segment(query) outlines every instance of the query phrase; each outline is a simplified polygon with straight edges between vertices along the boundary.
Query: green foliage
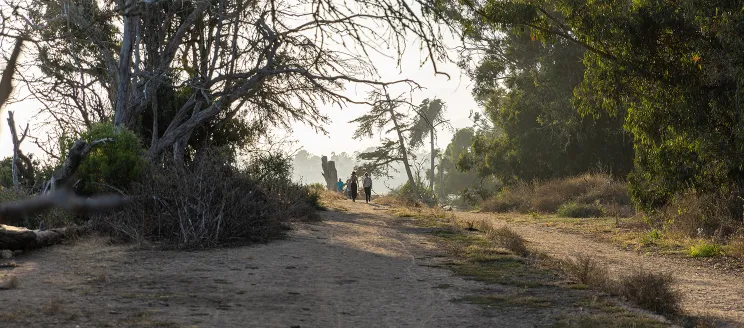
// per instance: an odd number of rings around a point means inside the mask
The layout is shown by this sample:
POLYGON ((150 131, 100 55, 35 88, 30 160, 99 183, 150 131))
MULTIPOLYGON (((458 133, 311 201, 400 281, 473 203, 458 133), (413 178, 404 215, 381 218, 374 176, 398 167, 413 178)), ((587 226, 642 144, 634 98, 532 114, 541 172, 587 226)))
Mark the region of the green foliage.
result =
MULTIPOLYGON (((490 43, 508 50, 503 44, 511 41, 493 37, 493 27, 505 33, 517 32, 538 44, 577 44, 587 51, 583 55, 583 77, 573 87, 572 105, 586 116, 608 123, 607 127, 616 127, 623 122, 626 131, 632 136, 635 154, 633 171, 629 178, 633 200, 643 209, 650 212, 666 204, 679 193, 691 190, 706 194, 723 194, 744 185, 744 118, 741 114, 741 99, 744 94, 744 62, 738 54, 744 50, 744 12, 738 2, 716 0, 703 2, 619 1, 588 2, 584 1, 558 1, 491 0, 480 3, 459 1, 456 19, 460 20, 468 35, 475 39, 484 38, 490 43)), ((520 149, 505 141, 490 146, 494 154, 509 154, 485 161, 497 172, 508 171, 510 160, 520 157, 520 149)), ((544 83, 534 83, 535 88, 510 89, 502 108, 512 108, 516 100, 522 101, 538 98, 527 109, 553 102, 551 97, 534 97, 544 83)), ((504 64, 498 62, 482 66, 475 80, 489 80, 504 64)), ((540 156, 540 152, 533 152, 538 165, 521 165, 530 170, 544 171, 543 163, 556 163, 540 156)), ((629 152, 619 152, 626 155, 609 157, 617 159, 629 158, 629 152)), ((616 148, 606 142, 609 153, 615 154, 616 148)), ((496 85, 494 81, 484 84, 485 90, 496 85)), ((514 175, 537 174, 518 170, 514 175)), ((576 156, 572 159, 584 160, 593 156, 576 156)), ((530 53, 516 58, 530 60, 530 53)), ((609 128, 617 136, 622 135, 614 128, 609 128)), ((601 140, 601 134, 589 139, 601 140)), ((601 163, 617 164, 616 160, 601 163)), ((542 81, 538 72, 536 81, 542 81)))
POLYGON ((687 251, 687 255, 691 257, 711 257, 716 256, 723 255, 723 249, 720 245, 713 243, 701 242, 696 245, 690 247, 687 251))
POLYGON ((473 169, 482 176, 494 176, 507 183, 522 180, 544 179, 566 177, 599 168, 617 175, 625 175, 632 166, 632 149, 631 140, 622 130, 624 116, 583 117, 573 104, 574 90, 583 79, 584 66, 581 59, 584 55, 584 49, 566 40, 536 41, 529 33, 506 29, 506 36, 497 43, 492 43, 492 47, 484 58, 471 73, 475 81, 474 96, 484 107, 487 116, 497 131, 481 133, 473 137, 472 152, 462 155, 458 164, 464 169, 473 169))
POLYGON ((604 211, 600 205, 596 204, 580 204, 573 202, 562 204, 555 213, 560 217, 581 218, 586 218, 599 217, 603 215, 604 211))
MULTIPOLYGON (((106 138, 111 138, 112 140, 96 146, 82 161, 77 171, 77 175, 80 180, 80 189, 83 194, 93 194, 102 191, 110 191, 110 186, 124 191, 129 187, 130 183, 146 172, 148 167, 147 163, 143 158, 143 151, 138 137, 132 132, 123 128, 117 133, 115 127, 108 123, 99 123, 92 126, 89 130, 82 133, 80 138, 89 142, 106 138)), ((65 145, 63 149, 67 150, 73 143, 73 139, 62 139, 61 143, 65 145)))

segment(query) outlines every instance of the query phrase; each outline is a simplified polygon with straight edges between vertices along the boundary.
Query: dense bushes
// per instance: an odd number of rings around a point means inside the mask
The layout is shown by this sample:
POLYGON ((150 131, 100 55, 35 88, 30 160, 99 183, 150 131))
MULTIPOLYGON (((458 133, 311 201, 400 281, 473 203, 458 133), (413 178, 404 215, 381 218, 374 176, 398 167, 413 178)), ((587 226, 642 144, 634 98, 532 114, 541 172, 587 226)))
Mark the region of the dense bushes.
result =
MULTIPOLYGON (((148 166, 147 162, 143 158, 143 150, 139 139, 135 133, 122 128, 117 132, 111 123, 100 123, 94 125, 88 130, 81 134, 79 138, 89 142, 102 139, 110 138, 111 140, 97 146, 83 159, 77 171, 77 175, 80 181, 78 190, 84 194, 92 194, 104 191, 110 191, 111 187, 124 190, 128 187, 130 182, 134 181, 140 176, 144 174, 148 166)), ((63 151, 67 151, 75 140, 64 138, 60 141, 63 151)))
POLYGON ((526 213, 530 212, 555 213, 559 211, 563 216, 581 217, 605 215, 614 216, 628 216, 633 214, 633 209, 626 185, 605 174, 584 174, 579 176, 563 179, 555 179, 542 182, 535 182, 531 183, 519 182, 503 188, 497 195, 481 203, 481 210, 489 212, 501 212, 516 211, 526 213))
POLYGON ((259 156, 250 161, 246 169, 240 169, 226 156, 216 151, 208 151, 197 157, 188 167, 169 165, 155 169, 145 178, 133 186, 132 190, 136 197, 135 203, 117 214, 96 218, 99 227, 125 240, 161 242, 180 247, 205 247, 263 241, 282 237, 291 219, 316 219, 317 197, 313 196, 308 188, 291 183, 281 161, 275 156, 259 156), (261 167, 261 171, 253 171, 249 168, 261 167))

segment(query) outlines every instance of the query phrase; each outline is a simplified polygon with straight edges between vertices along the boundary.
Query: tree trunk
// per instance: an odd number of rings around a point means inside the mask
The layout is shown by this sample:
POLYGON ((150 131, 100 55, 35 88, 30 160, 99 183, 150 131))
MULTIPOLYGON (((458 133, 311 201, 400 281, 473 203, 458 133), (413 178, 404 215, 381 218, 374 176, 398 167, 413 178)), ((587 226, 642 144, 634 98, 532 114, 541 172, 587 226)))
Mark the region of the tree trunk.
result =
POLYGON ((109 138, 101 139, 88 143, 83 140, 77 140, 68 151, 66 158, 62 165, 54 171, 53 175, 43 188, 43 193, 47 193, 55 189, 57 185, 65 183, 75 172, 83 160, 94 147, 102 143, 113 141, 109 138))
POLYGON ((57 244, 70 237, 76 236, 87 231, 87 228, 73 227, 45 230, 29 230, 25 228, 4 225, 0 225, 0 250, 24 250, 38 248, 57 244))
POLYGON ((410 184, 416 194, 417 198, 421 198, 419 191, 410 166, 407 150, 405 144, 405 140, 403 136, 403 133, 395 115, 394 107, 392 105, 390 97, 386 91, 386 95, 388 102, 388 109, 390 113, 394 126, 396 132, 398 137, 399 146, 401 153, 409 184, 410 184))
POLYGON ((8 123, 10 128, 13 147, 12 166, 12 180, 14 188, 16 189, 19 187, 18 166, 18 161, 19 141, 15 125, 13 113, 12 111, 8 111, 8 123))
POLYGON ((326 156, 322 156, 321 160, 321 164, 323 172, 322 174, 326 182, 327 188, 332 191, 336 191, 336 182, 338 179, 337 172, 334 161, 328 161, 326 156))
POLYGON ((429 178, 429 190, 434 193, 434 188, 435 168, 435 156, 434 149, 435 151, 435 146, 434 142, 435 142, 434 134, 435 132, 433 126, 430 132, 430 144, 431 148, 430 161, 431 172, 429 178))
POLYGON ((125 0, 119 2, 125 10, 123 20, 123 33, 119 59, 117 92, 116 97, 114 119, 114 123, 117 128, 124 124, 129 120, 127 111, 129 110, 127 106, 130 94, 131 84, 131 71, 132 55, 136 34, 136 27, 139 17, 132 14, 132 8, 135 4, 135 0, 125 0))

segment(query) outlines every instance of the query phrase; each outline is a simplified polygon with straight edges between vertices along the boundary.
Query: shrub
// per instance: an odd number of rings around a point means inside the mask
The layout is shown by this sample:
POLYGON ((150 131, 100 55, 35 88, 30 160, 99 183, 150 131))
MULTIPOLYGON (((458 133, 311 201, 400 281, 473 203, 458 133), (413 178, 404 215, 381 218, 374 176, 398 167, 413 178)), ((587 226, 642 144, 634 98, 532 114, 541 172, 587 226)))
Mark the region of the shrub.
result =
POLYGON ((687 252, 688 256, 693 257, 711 257, 716 256, 723 255, 723 250, 721 246, 717 244, 713 243, 702 242, 698 244, 690 247, 687 252))
POLYGON ((738 217, 742 207, 742 201, 734 195, 723 196, 721 195, 700 193, 695 191, 688 191, 677 196, 660 211, 660 217, 664 223, 664 227, 671 232, 688 237, 713 236, 724 237, 732 233, 742 224, 738 217))
POLYGON ((674 315, 680 313, 681 309, 680 305, 681 295, 672 288, 675 279, 669 274, 655 273, 639 270, 630 275, 622 278, 617 283, 616 288, 616 292, 636 304, 645 309, 666 315, 674 315))
POLYGON ((591 257, 586 255, 579 255, 574 258, 566 260, 561 263, 563 271, 570 275, 580 283, 589 286, 594 286, 604 288, 609 283, 609 277, 606 268, 591 257))
MULTIPOLYGON (((80 180, 79 191, 88 195, 104 191, 112 187, 119 189, 127 189, 131 183, 144 174, 148 166, 147 162, 142 158, 143 150, 139 139, 134 132, 122 128, 117 132, 113 124, 107 123, 99 123, 93 125, 89 130, 82 133, 80 138, 89 142, 100 139, 109 138, 113 140, 96 146, 81 162, 76 174, 80 180)), ((60 142, 64 153, 73 145, 74 139, 62 138, 60 142)))
POLYGON ((613 179, 608 174, 588 174, 573 177, 549 180, 541 182, 536 181, 532 183, 518 182, 504 188, 494 197, 489 198, 481 204, 481 210, 489 212, 502 212, 515 211, 526 213, 533 211, 543 213, 554 213, 568 203, 595 208, 587 209, 596 213, 597 207, 610 209, 601 214, 623 217, 631 216, 635 213, 625 183, 613 179))
POLYGON ((740 260, 744 260, 744 236, 738 236, 731 239, 728 244, 725 248, 726 255, 734 257, 740 260))
POLYGON ((557 215, 561 217, 584 218, 599 217, 603 215, 603 211, 602 207, 596 204, 582 204, 571 202, 560 206, 557 211, 557 215))
POLYGON ((516 255, 525 256, 529 255, 530 253, 525 244, 524 239, 520 235, 509 228, 505 226, 497 229, 492 228, 487 230, 487 235, 499 245, 510 251, 516 255))
MULTIPOLYGON (((260 171, 240 170, 225 156, 216 151, 205 151, 188 166, 167 165, 163 168, 153 169, 147 177, 132 187, 136 195, 134 203, 115 215, 96 217, 97 227, 124 240, 161 242, 183 248, 205 247, 266 241, 282 237, 288 228, 290 219, 318 219, 314 206, 317 201, 307 187, 294 184, 280 175, 268 175, 260 171)), ((262 164, 248 163, 247 168, 266 168, 262 164)))

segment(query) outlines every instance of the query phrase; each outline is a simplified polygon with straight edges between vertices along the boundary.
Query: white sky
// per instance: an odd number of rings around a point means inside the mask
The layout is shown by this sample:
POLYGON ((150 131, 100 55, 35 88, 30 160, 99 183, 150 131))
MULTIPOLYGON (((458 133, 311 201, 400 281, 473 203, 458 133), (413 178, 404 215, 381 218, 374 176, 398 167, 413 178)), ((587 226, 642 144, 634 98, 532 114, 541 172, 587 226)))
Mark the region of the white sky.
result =
MULTIPOLYGON (((443 75, 435 75, 430 61, 422 66, 420 64, 425 55, 419 48, 417 43, 411 42, 398 68, 395 60, 372 54, 372 59, 385 81, 408 79, 418 82, 424 89, 415 91, 410 95, 413 104, 418 104, 425 98, 435 98, 442 99, 448 107, 444 117, 449 120, 454 129, 464 128, 471 125, 469 114, 471 110, 477 110, 478 106, 471 95, 472 86, 471 81, 454 63, 438 63, 438 70, 450 74, 451 80, 443 75)), ((331 123, 326 128, 328 135, 319 134, 312 128, 299 124, 294 125, 292 135, 298 142, 297 147, 301 147, 314 155, 329 155, 333 152, 339 153, 344 152, 351 153, 365 149, 379 144, 380 138, 368 139, 359 141, 352 138, 356 125, 348 122, 363 114, 370 108, 366 105, 360 105, 350 104, 342 109, 330 106, 322 110, 331 118, 331 123)), ((444 149, 450 141, 454 131, 445 130, 437 132, 437 147, 444 149)), ((349 98, 362 100, 366 98, 366 94, 352 85, 347 88, 346 94, 349 98)), ((408 91, 409 87, 400 86, 391 90, 392 96, 408 91)), ((446 43, 451 46, 457 45, 457 40, 451 39, 446 43)), ((452 53, 450 58, 457 58, 458 54, 452 53)))

